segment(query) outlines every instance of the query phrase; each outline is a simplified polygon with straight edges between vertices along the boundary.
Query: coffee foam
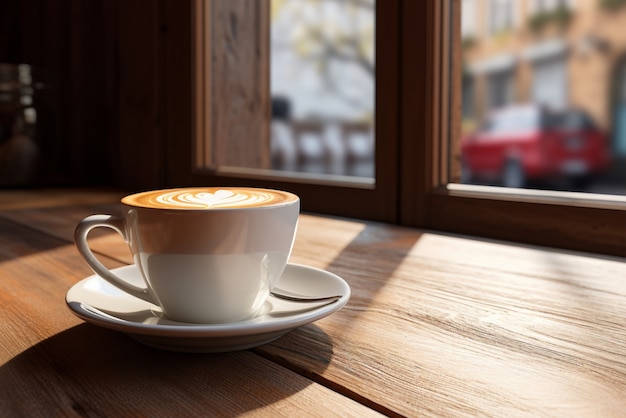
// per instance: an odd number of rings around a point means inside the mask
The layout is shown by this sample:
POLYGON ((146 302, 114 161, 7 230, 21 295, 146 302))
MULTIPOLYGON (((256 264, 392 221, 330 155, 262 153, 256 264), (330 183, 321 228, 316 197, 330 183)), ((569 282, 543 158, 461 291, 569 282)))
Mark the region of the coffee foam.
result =
POLYGON ((182 188, 177 189, 150 191, 127 196, 122 199, 122 203, 127 205, 151 208, 172 209, 229 209, 274 206, 296 201, 298 197, 288 192, 267 189, 247 188, 182 188))

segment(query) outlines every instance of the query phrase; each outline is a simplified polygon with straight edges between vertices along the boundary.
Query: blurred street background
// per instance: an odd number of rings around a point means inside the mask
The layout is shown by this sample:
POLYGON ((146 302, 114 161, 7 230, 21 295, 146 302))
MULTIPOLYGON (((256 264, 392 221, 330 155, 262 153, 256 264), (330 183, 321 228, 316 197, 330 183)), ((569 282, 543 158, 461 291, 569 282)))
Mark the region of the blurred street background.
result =
MULTIPOLYGON (((451 140, 451 177, 456 182, 618 194, 626 194, 626 29, 626 0, 461 0, 454 2, 450 18, 460 41, 449 52, 459 54, 462 66, 452 69, 461 87, 457 116, 462 118, 462 131, 451 140)), ((367 177, 374 177, 375 4, 373 0, 272 0, 271 55, 271 85, 273 117, 271 143, 272 169, 367 177)))

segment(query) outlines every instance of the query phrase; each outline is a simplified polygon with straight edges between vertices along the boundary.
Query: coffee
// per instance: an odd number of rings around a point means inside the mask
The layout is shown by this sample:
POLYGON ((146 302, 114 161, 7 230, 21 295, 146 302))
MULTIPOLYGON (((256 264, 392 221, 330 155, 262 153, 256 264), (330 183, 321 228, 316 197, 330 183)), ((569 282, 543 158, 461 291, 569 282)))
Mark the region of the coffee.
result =
POLYGON ((275 206, 292 203, 298 200, 297 196, 287 192, 275 190, 252 188, 228 188, 205 187, 201 188, 184 188, 144 192, 124 197, 121 202, 127 205, 147 208, 200 210, 207 209, 236 209, 275 206))

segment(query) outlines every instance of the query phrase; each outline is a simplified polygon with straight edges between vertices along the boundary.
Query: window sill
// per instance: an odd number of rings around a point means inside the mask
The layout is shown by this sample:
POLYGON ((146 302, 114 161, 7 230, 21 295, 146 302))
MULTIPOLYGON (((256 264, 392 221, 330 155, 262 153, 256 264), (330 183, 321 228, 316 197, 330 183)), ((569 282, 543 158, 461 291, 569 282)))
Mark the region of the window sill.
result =
POLYGON ((543 204, 579 207, 583 207, 619 210, 626 210, 626 196, 605 194, 593 194, 577 192, 529 189, 508 188, 491 186, 471 185, 451 183, 446 186, 436 189, 434 193, 452 196, 508 201, 513 202, 531 202, 539 204, 543 204))

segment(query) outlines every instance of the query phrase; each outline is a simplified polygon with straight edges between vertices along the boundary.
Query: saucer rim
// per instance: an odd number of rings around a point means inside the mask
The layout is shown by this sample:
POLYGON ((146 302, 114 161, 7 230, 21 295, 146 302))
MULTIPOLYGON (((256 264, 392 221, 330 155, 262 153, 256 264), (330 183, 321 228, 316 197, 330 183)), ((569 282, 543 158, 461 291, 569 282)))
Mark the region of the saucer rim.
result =
MULTIPOLYGON (((337 311, 347 304, 351 295, 351 289, 347 282, 336 274, 320 268, 294 263, 289 263, 285 270, 296 270, 288 274, 297 274, 297 270, 305 270, 309 273, 324 275, 327 280, 332 280, 342 287, 341 298, 333 303, 324 305, 302 312, 277 318, 266 318, 269 312, 251 319, 231 323, 209 324, 193 324, 189 323, 167 324, 147 324, 128 320, 110 315, 113 319, 91 312, 83 307, 85 304, 75 298, 70 299, 70 295, 74 293, 89 280, 104 280, 100 275, 94 274, 84 278, 73 285, 66 294, 66 305, 74 315, 89 323, 128 334, 160 337, 189 338, 216 338, 261 335, 291 330, 323 318, 337 311)), ((137 265, 131 264, 111 270, 114 272, 124 270, 137 270, 137 265)), ((94 305, 93 308, 100 309, 94 305)))

